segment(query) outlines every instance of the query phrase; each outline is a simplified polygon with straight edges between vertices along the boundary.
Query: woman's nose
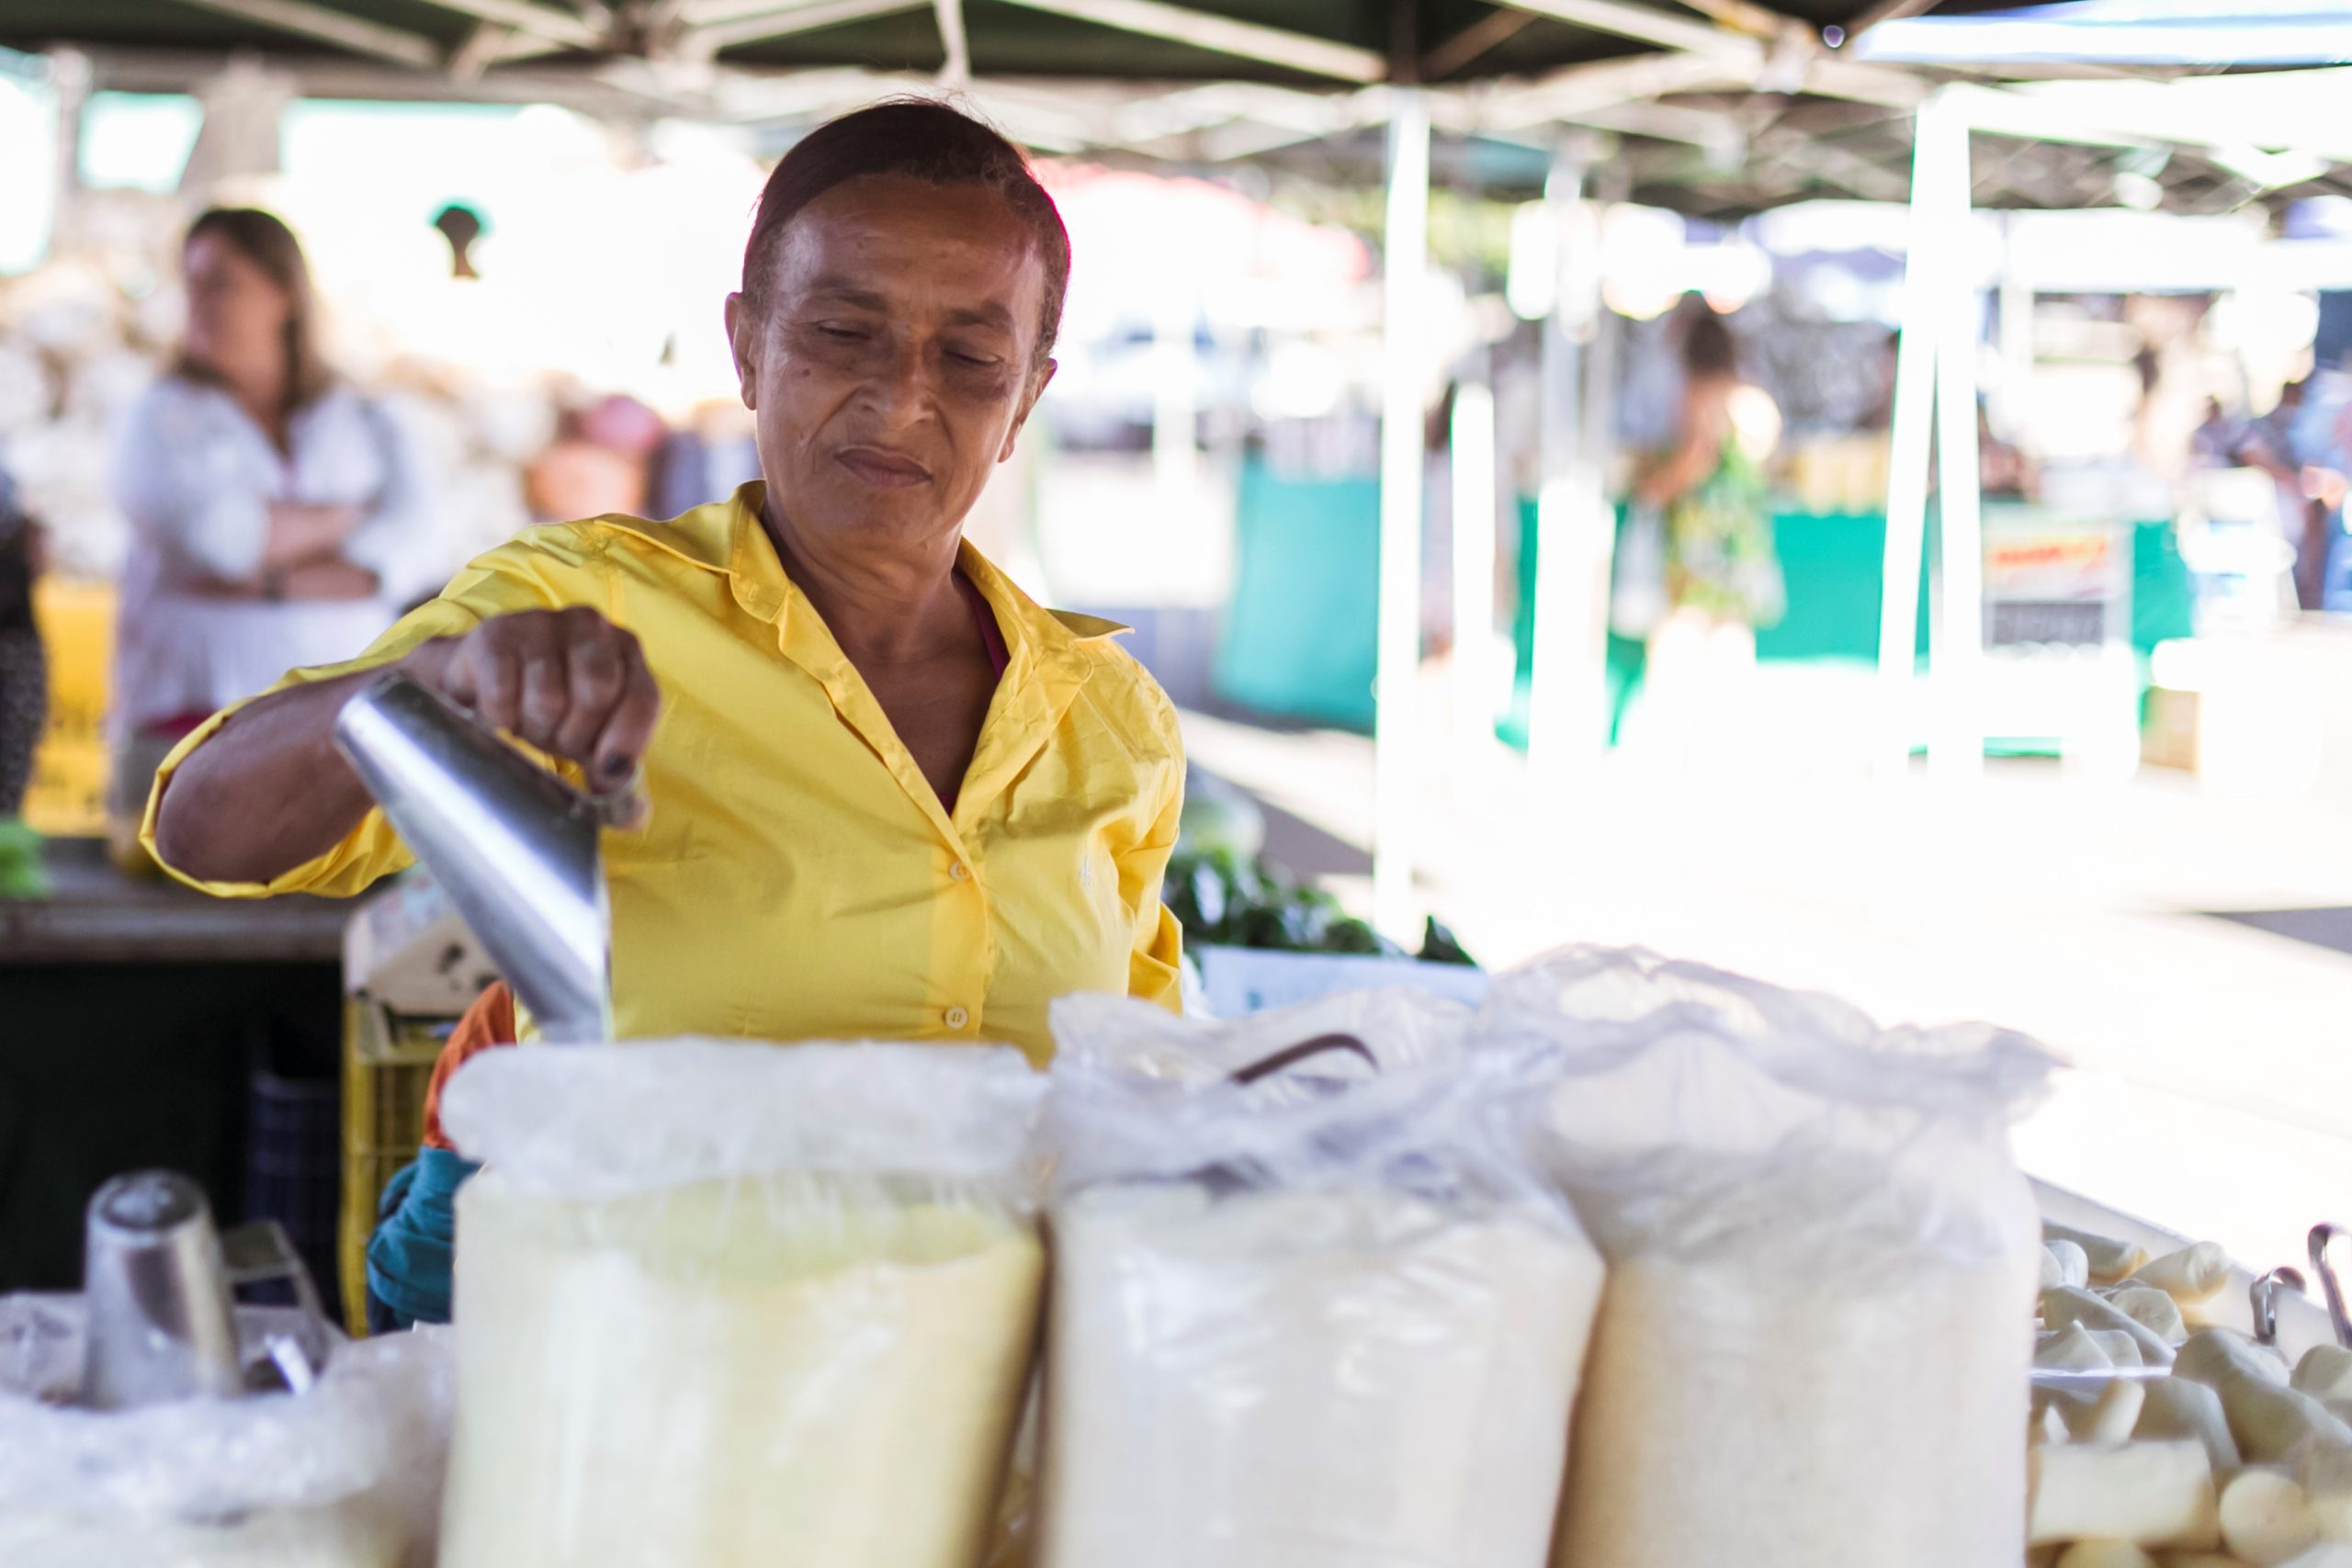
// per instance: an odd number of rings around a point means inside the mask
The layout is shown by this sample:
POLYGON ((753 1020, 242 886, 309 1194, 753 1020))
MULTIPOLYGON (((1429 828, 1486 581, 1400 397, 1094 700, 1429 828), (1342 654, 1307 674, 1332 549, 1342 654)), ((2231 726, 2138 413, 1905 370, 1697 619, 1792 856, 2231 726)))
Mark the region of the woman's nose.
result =
POLYGON ((932 372, 925 355, 917 345, 895 345, 868 384, 869 394, 877 411, 896 425, 912 424, 928 413, 933 400, 932 372))

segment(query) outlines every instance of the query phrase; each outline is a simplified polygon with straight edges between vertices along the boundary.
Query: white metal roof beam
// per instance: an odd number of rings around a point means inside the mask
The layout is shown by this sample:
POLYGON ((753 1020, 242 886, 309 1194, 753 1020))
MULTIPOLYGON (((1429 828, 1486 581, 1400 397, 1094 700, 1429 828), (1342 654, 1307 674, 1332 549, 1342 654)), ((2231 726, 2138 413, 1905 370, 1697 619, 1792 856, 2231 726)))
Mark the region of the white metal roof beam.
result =
POLYGON ((1709 58, 1685 53, 1669 53, 1572 66, 1526 85, 1480 86, 1462 93, 1474 122, 1482 129, 1503 130, 1518 130, 1621 104, 1646 100, 1675 93, 1745 85, 1749 75, 1709 58))
POLYGON ((1730 116, 1662 103, 1638 101, 1586 109, 1575 117, 1576 122, 1601 130, 1666 141, 1699 148, 1719 162, 1736 164, 1745 157, 1749 141, 1742 129, 1730 116))
POLYGON ((1905 72, 1825 55, 1815 55, 1805 67, 1803 89, 1825 96, 1841 98, 1908 111, 1917 108, 1934 91, 1933 84, 1905 72))
POLYGON ((416 34, 360 19, 305 0, 180 0, 187 4, 331 43, 351 51, 422 69, 437 68, 442 51, 432 40, 416 34))
POLYGON ((573 49, 596 49, 605 43, 604 32, 577 17, 523 0, 424 0, 424 4, 514 28, 521 32, 573 49))
POLYGON ((477 82, 491 66, 505 57, 505 51, 517 45, 518 36, 514 29, 495 23, 484 22, 478 25, 461 45, 448 56, 445 68, 454 80, 466 83, 477 82))
POLYGON ((1736 84, 1770 90, 1804 91, 1900 107, 1915 107, 1928 96, 1928 85, 1902 72, 1832 57, 1800 26, 1781 31, 1771 49, 1752 37, 1617 0, 1504 0, 1508 4, 1575 25, 1657 45, 1705 60, 1734 75, 1736 84))
POLYGON ((1535 13, 1502 6, 1433 47, 1421 58, 1419 73, 1424 81, 1440 81, 1489 51, 1538 19, 1535 13))
POLYGON ((1289 31, 1200 12, 1161 0, 1012 0, 1015 4, 1145 36, 1155 37, 1307 73, 1363 84, 1385 78, 1388 62, 1378 52, 1289 31))
POLYGON ((1315 117, 1329 112, 1323 96, 1260 84, 1216 83, 1112 106, 1105 120, 1103 141, 1136 149, 1241 119, 1265 120, 1275 124, 1315 123, 1315 117))
POLYGON ((1933 7, 1939 0, 1880 0, 1845 28, 1848 45, 1882 23, 1917 16, 1933 7))
POLYGON ((731 21, 691 28, 680 39, 682 52, 707 54, 735 46, 808 32, 876 17, 931 8, 931 0, 819 0, 785 8, 768 6, 763 12, 742 15, 731 21))
POLYGON ((1623 0, 1506 0, 1509 4, 1576 26, 1708 57, 1730 65, 1753 68, 1763 63, 1763 50, 1757 40, 1687 17, 1673 16, 1623 0))
POLYGON ((1810 25, 1747 0, 1683 0, 1689 6, 1709 17, 1720 25, 1760 39, 1770 39, 1792 30, 1811 31, 1810 25))
POLYGON ((968 85, 972 75, 968 45, 961 0, 933 0, 934 13, 945 59, 938 79, 944 86, 959 89, 968 85))

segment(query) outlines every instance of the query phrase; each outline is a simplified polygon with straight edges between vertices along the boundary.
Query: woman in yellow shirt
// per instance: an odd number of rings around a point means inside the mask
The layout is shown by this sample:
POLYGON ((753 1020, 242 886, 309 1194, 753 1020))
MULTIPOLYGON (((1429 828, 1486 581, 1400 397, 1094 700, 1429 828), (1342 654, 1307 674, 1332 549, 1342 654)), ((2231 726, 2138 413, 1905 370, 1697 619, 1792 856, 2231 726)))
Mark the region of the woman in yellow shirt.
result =
POLYGON ((899 101, 842 117, 797 143, 767 183, 727 323, 765 479, 667 523, 616 515, 534 529, 482 557, 352 663, 296 671, 267 695, 213 717, 159 771, 144 829, 149 846, 174 874, 220 896, 355 892, 409 859, 330 740, 334 714, 372 671, 397 665, 554 758, 574 780, 608 789, 642 769, 650 819, 607 840, 618 1034, 1009 1042, 1045 1060, 1047 1003, 1071 990, 1114 990, 1175 1005, 1180 939, 1158 893, 1181 808, 1182 761, 1171 705, 1102 622, 1043 611, 961 539, 961 525, 995 464, 1005 461, 1048 378, 1069 265, 1068 239, 1051 201, 1010 142, 945 106, 899 101))

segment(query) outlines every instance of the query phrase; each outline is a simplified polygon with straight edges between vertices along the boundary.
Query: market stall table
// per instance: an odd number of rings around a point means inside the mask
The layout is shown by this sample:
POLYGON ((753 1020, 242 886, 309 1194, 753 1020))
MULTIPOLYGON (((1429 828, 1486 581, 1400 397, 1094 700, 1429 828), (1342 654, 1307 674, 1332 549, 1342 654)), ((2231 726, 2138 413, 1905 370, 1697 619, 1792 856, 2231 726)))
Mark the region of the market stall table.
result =
MULTIPOLYGON (((100 840, 55 839, 47 845, 51 897, 0 902, 0 1289, 65 1288, 79 1281, 82 1208, 105 1179, 127 1169, 162 1166, 196 1175, 222 1216, 267 1211, 299 1231, 309 1159, 275 1141, 248 1162, 254 1107, 292 1110, 311 1080, 332 1086, 337 1060, 340 942, 348 908, 336 900, 291 897, 258 904, 215 900, 172 883, 126 876, 108 863, 100 840)), ((316 1169, 330 1237, 334 1197, 333 1095, 307 1119, 324 1127, 327 1142, 316 1169)))

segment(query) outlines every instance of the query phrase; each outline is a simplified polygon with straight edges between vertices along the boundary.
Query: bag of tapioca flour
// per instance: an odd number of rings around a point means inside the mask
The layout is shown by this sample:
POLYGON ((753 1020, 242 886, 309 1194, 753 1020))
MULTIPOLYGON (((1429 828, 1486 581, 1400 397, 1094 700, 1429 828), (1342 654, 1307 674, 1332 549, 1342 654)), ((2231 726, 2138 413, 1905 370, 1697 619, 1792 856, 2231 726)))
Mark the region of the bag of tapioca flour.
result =
MULTIPOLYGON (((427 1568, 432 1562, 450 1405, 450 1348, 446 1329, 424 1329, 349 1343, 329 1331, 325 1368, 301 1393, 279 1391, 232 1398, 189 1398, 113 1410, 80 1404, 89 1313, 80 1295, 0 1295, 0 1564, 7 1568, 427 1568)), ((297 1309, 242 1306, 234 1314, 242 1346, 250 1352, 275 1337, 306 1333, 297 1309)))
POLYGON ((444 1122, 463 1153, 488 1163, 458 1198, 455 1292, 458 1401, 441 1568, 973 1568, 987 1550, 1012 1440, 1030 1378, 1045 1269, 1027 1149, 1044 1082, 1010 1049, 886 1044, 789 1046, 684 1042, 488 1053, 460 1069, 448 1091, 444 1122))
POLYGON ((1610 1278, 1585 1371, 1555 1561, 1558 1568, 1681 1568, 1730 1562, 1758 1568, 1976 1568, 2021 1561, 2026 1490, 2024 1427, 2040 1250, 2038 1215, 2007 1147, 2009 1121, 2040 1093, 2054 1059, 2021 1036, 1984 1026, 1883 1029, 1845 1004, 1636 952, 1572 948, 1499 977, 1476 1031, 1485 1043, 1551 1047, 1556 1077, 1540 1113, 1549 1162, 1608 1257, 1610 1278))
POLYGON ((1465 1049, 1466 1009, 1408 991, 1356 993, 1222 1025, 1187 1020, 1121 998, 1069 998, 1053 1009, 1057 1051, 1046 1135, 1057 1161, 1049 1214, 1055 1254, 1045 1393, 1037 1568, 1541 1568, 1551 1535, 1576 1381, 1601 1280, 1600 1257, 1508 1127, 1509 1100, 1526 1062, 1465 1049))

